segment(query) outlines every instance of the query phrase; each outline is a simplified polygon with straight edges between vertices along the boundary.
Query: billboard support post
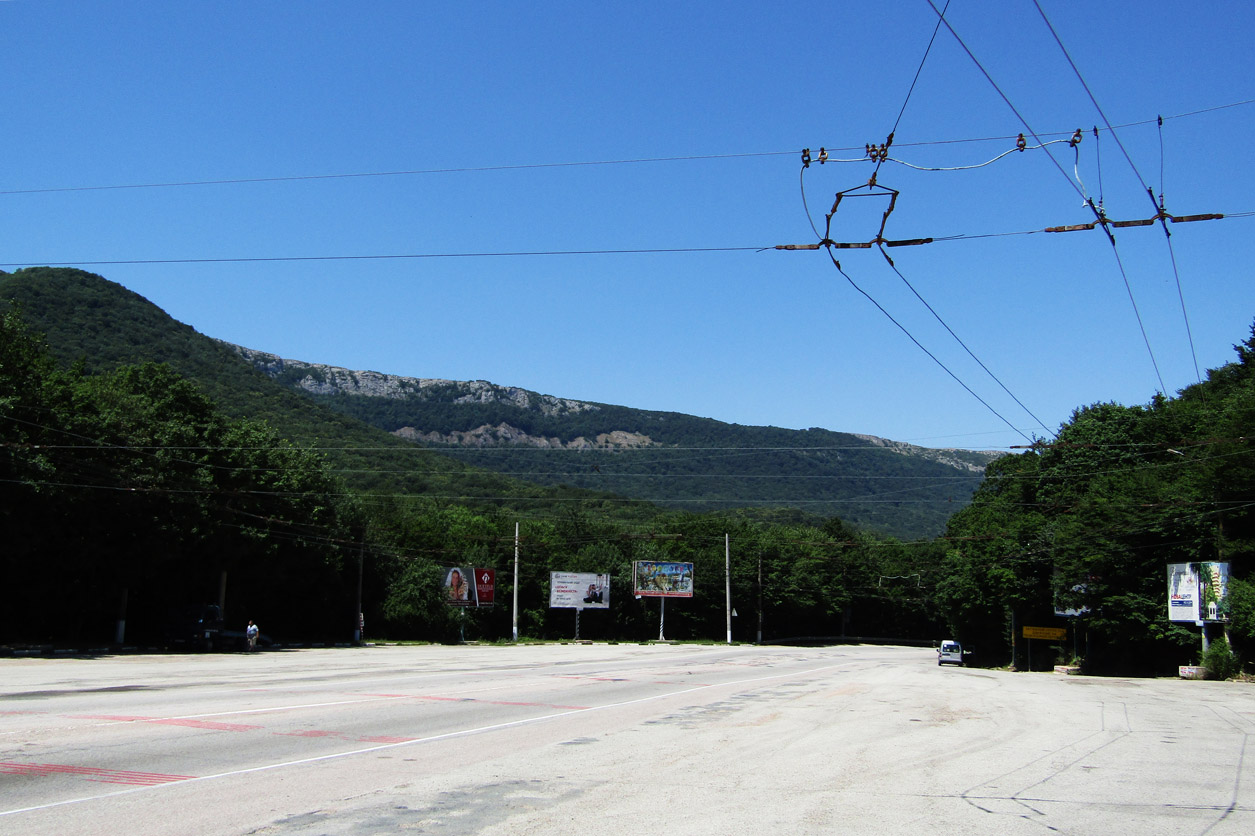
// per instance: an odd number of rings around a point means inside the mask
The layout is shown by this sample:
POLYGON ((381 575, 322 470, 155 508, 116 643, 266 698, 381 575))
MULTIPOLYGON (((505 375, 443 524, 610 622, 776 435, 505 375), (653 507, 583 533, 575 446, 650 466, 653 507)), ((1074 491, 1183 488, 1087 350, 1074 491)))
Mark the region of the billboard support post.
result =
POLYGON ((660 642, 665 641, 664 629, 665 619, 665 607, 666 597, 660 597, 660 616, 659 639, 660 642))

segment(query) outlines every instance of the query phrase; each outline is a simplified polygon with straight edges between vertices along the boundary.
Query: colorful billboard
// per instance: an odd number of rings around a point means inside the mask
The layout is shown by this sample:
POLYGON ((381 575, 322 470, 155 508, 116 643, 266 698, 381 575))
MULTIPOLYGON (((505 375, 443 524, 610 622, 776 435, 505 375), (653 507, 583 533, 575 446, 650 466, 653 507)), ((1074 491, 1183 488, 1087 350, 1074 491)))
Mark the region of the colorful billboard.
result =
POLYGON ((1169 620, 1178 622, 1227 621, 1229 617, 1228 584, 1229 564, 1217 562, 1169 564, 1167 568, 1169 615, 1169 620))
POLYGON ((1199 564, 1200 607, 1202 619, 1206 621, 1229 621, 1230 603, 1228 596, 1229 563, 1207 562, 1199 564))
POLYGON ((692 563, 646 561, 635 561, 634 566, 634 594, 639 597, 693 597, 694 572, 692 563))
POLYGON ((550 601, 550 608, 608 609, 610 597, 610 575, 606 574, 559 572, 551 572, 550 601))
POLYGON ((447 567, 444 569, 443 594, 445 599, 448 604, 456 606, 477 606, 477 601, 474 581, 474 570, 462 567, 447 567))

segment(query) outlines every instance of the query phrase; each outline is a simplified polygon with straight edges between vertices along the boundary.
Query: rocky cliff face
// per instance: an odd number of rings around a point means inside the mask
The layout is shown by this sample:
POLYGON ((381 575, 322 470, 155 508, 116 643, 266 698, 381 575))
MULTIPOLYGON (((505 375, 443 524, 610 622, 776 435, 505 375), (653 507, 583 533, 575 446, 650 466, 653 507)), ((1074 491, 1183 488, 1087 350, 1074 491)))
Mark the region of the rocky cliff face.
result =
MULTIPOLYGON (((985 472, 985 464, 969 460, 972 455, 969 451, 948 450, 943 448, 925 448, 903 442, 899 442, 864 434, 853 434, 877 447, 882 447, 902 455, 925 459, 980 475, 985 472)), ((984 454, 991 458, 998 457, 999 453, 992 452, 984 454)))
MULTIPOLYGON (((542 394, 516 387, 502 386, 488 382, 406 377, 371 371, 360 371, 282 358, 273 354, 225 343, 253 366, 273 378, 316 395, 343 395, 458 404, 483 404, 500 403, 526 410, 533 410, 547 417, 561 417, 602 410, 601 405, 542 394)), ((533 435, 507 423, 485 424, 470 430, 443 432, 408 426, 393 430, 393 434, 411 441, 433 444, 478 447, 505 446, 530 446, 559 449, 635 449, 659 444, 648 436, 637 432, 617 431, 566 440, 533 435)), ((928 460, 977 475, 983 473, 985 463, 998 455, 922 447, 859 433, 858 438, 906 457, 928 460)))
POLYGON ((273 378, 282 378, 311 393, 325 395, 343 394, 387 398, 412 398, 418 400, 436 400, 455 403, 501 403, 537 411, 547 416, 560 416, 601 409, 595 404, 545 395, 515 387, 501 386, 485 381, 458 381, 438 379, 404 377, 371 371, 358 371, 289 359, 243 347, 227 344, 255 367, 273 378))
POLYGON ((508 445, 520 445, 556 449, 634 449, 651 446, 655 443, 646 435, 622 431, 598 434, 595 438, 589 439, 582 436, 566 442, 554 437, 545 437, 530 435, 504 422, 495 426, 484 425, 472 430, 447 433, 425 432, 409 427, 398 429, 393 434, 408 440, 434 444, 481 447, 508 445))
MULTIPOLYGON (((228 343, 230 347, 256 368, 272 378, 280 379, 315 395, 348 395, 468 404, 501 403, 555 417, 602 409, 595 404, 540 394, 516 387, 501 386, 488 382, 404 377, 371 371, 359 371, 289 359, 228 343)), ((655 444, 649 437, 638 433, 619 431, 599 434, 593 439, 579 437, 568 441, 531 435, 505 422, 494 426, 484 425, 471 430, 443 433, 407 426, 393 431, 394 435, 412 441, 434 444, 481 447, 511 445, 564 449, 625 449, 645 447, 655 444)))

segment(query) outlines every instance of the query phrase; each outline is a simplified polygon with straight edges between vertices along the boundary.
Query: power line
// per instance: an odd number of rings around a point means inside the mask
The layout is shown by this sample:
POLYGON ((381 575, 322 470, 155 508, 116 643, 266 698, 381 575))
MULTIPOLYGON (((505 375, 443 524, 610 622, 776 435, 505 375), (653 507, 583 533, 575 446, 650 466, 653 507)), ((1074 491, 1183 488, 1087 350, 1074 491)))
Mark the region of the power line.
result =
MULTIPOLYGON (((223 185, 236 185, 433 175, 648 164, 674 162, 690 162, 745 159, 796 155, 797 149, 787 150, 696 155, 678 155, 616 159, 509 164, 361 172, 349 172, 200 180, 163 181, 0 190, 0 196, 11 196, 101 191, 134 190, 223 185)), ((897 148, 916 148, 1017 140, 1015 135, 1003 135, 906 142, 895 142, 897 148)), ((1157 118, 1168 120, 1188 118, 1232 108, 1255 105, 1254 98, 1157 118)), ((1154 124, 1157 119, 1147 119, 1110 126, 1113 130, 1154 124)), ((864 151, 864 146, 829 146, 831 152, 864 151)), ((1071 136, 1073 130, 1044 132, 1038 136, 1071 136)), ((866 162, 865 156, 857 160, 830 160, 834 162, 866 162)))
MULTIPOLYGON (((318 262, 388 260, 417 260, 617 255, 690 254, 749 252, 757 253, 772 250, 817 250, 824 244, 820 243, 754 246, 593 249, 531 251, 491 251, 436 253, 380 253, 349 255, 142 259, 89 260, 65 261, 38 259, 0 263, 1 268, 22 268, 34 266, 76 267, 146 265, 318 262)), ((1041 233, 1084 231, 1097 229, 1101 224, 1096 221, 1084 224, 1062 225, 1041 229, 988 233, 979 233, 897 240, 885 240, 878 242, 890 247, 1001 237, 1031 235, 1041 233)), ((1180 216, 1165 214, 1164 218, 1173 223, 1255 217, 1255 210, 1180 216)), ((1114 228, 1147 226, 1159 219, 1155 217, 1125 221, 1113 221, 1108 217, 1105 224, 1114 228)), ((870 249, 878 243, 874 240, 867 242, 829 242, 838 249, 870 249)))
MULTIPOLYGON (((908 90, 893 126, 887 137, 885 145, 881 147, 886 151, 892 145, 896 132, 928 58, 941 26, 941 20, 939 20, 931 36, 908 90)), ((870 182, 875 182, 876 176, 887 157, 885 154, 880 154, 876 160, 876 164, 870 182)), ((939 14, 942 20, 949 5, 949 0, 947 0, 945 9, 939 14)))
POLYGON ((707 247, 526 251, 497 251, 446 253, 420 253, 301 256, 241 257, 162 259, 138 259, 59 261, 32 260, 0 264, 4 267, 20 267, 32 265, 67 267, 171 264, 267 263, 276 262, 312 262, 335 261, 446 259, 469 258, 612 255, 704 253, 733 252, 760 252, 771 247, 707 247))
MULTIPOLYGON (((1163 196, 1162 185, 1159 201, 1156 202, 1154 192, 1146 183, 1128 151, 1114 129, 1091 89, 1038 1, 1033 0, 1035 6, 1104 123, 1129 164, 1139 182, 1150 198, 1152 204, 1161 214, 1163 210, 1163 196)), ((1197 380, 1201 381, 1188 315, 1186 309, 1180 275, 1167 225, 1163 223, 1182 312, 1197 380)), ((1162 181, 1162 121, 1160 121, 1161 155, 1161 183, 1162 181)), ((1162 377, 1160 377, 1161 391, 1166 391, 1163 385, 1162 377)))
MULTIPOLYGON (((1128 276, 1114 238, 1107 226, 1107 220, 1102 210, 1094 204, 1092 198, 1069 177, 1052 153, 1046 148, 1047 156, 1095 215, 1097 222, 1101 224, 1111 244, 1118 268, 1123 281, 1159 384, 1159 391, 1165 393, 1167 389, 1150 343, 1146 328, 1135 299, 1128 276)), ((933 0, 926 0, 965 52, 1038 144, 1043 144, 1028 122, 1007 96, 959 35, 936 7, 933 0)))
POLYGON ((869 294, 858 285, 843 269, 829 248, 828 253, 836 269, 849 283, 857 291, 870 301, 876 308, 908 337, 912 342, 989 411, 1020 436, 1031 441, 1029 437, 997 411, 965 383, 938 358, 920 343, 915 337, 869 294))

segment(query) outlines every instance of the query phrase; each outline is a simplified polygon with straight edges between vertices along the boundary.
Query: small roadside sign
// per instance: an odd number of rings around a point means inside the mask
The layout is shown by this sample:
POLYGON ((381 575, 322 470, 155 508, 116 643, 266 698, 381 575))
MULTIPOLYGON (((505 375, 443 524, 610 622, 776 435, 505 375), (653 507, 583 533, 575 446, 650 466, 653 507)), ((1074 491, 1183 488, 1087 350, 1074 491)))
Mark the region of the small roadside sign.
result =
POLYGON ((1066 628, 1024 626, 1022 629, 1022 634, 1025 639, 1033 639, 1062 640, 1066 639, 1067 633, 1066 628))

